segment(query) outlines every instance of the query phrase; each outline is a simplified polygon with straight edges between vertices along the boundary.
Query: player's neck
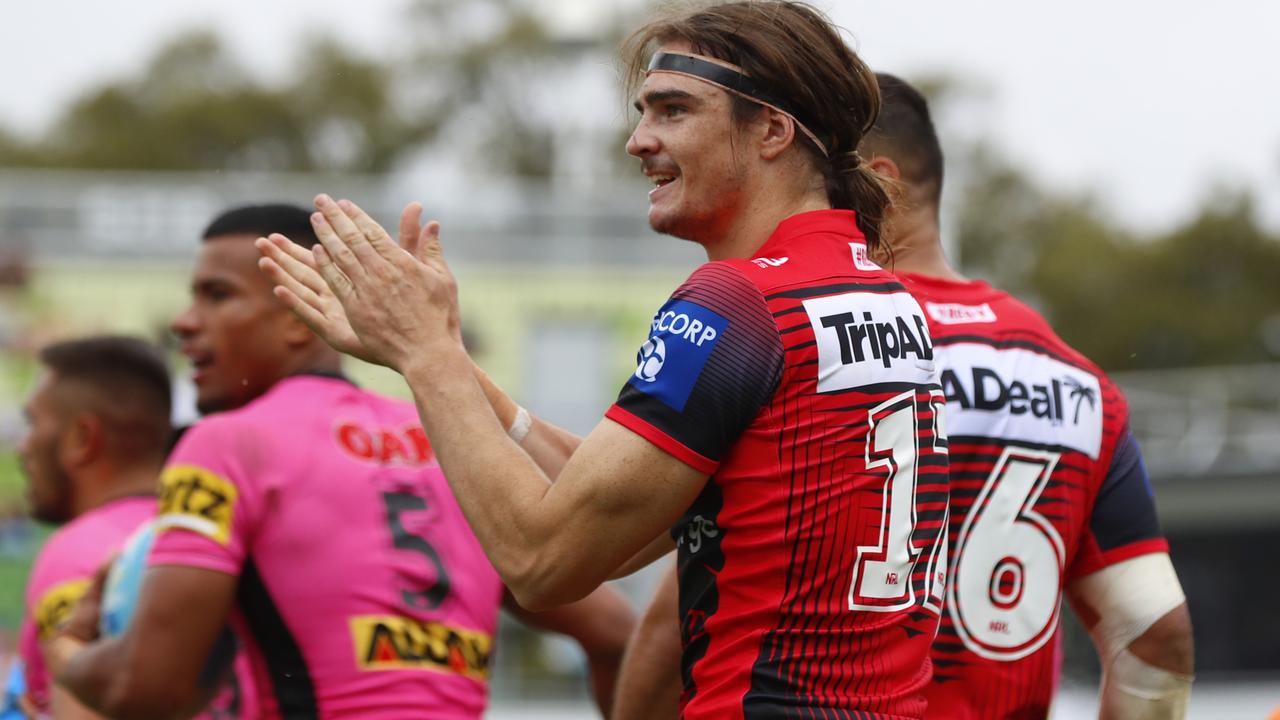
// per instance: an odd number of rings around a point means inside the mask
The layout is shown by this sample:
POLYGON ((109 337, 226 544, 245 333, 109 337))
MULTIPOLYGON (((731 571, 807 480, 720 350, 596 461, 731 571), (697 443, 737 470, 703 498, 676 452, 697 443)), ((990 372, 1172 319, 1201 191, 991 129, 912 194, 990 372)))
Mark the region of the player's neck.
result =
POLYGON ((925 276, 958 281, 968 280, 950 265, 942 248, 936 211, 929 209, 921 209, 902 214, 893 220, 889 230, 892 253, 891 263, 887 266, 892 272, 920 274, 925 276))
MULTIPOLYGON (((777 192, 759 191, 749 194, 750 198, 735 216, 722 238, 703 243, 709 260, 742 259, 753 257, 770 237, 781 222, 792 216, 805 212, 830 209, 830 204, 823 189, 819 192, 812 191, 796 193, 780 199, 777 192)), ((796 184, 779 183, 773 187, 795 187, 796 184)))
POLYGON ((327 345, 322 342, 317 341, 304 351, 300 352, 283 368, 284 372, 281 378, 310 373, 339 375, 342 371, 341 356, 327 345))
POLYGON ((86 474, 77 485, 73 506, 73 514, 77 517, 101 506, 124 497, 154 495, 157 491, 159 483, 160 462, 133 465, 128 467, 117 469, 105 464, 95 468, 86 474))

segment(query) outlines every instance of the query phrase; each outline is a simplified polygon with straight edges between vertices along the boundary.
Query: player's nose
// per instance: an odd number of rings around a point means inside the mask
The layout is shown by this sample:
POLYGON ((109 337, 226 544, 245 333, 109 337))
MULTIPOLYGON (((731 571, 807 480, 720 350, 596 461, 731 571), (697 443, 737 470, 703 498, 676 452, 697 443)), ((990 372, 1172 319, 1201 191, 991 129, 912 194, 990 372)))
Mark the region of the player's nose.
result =
POLYGON ((189 306, 175 317, 170 324, 170 330, 174 335, 180 339, 184 339, 196 333, 199 327, 199 323, 194 306, 189 306))
POLYGON ((656 153, 660 146, 657 136, 647 128, 646 123, 642 120, 636 127, 628 139, 625 146, 627 153, 635 157, 644 157, 656 153))

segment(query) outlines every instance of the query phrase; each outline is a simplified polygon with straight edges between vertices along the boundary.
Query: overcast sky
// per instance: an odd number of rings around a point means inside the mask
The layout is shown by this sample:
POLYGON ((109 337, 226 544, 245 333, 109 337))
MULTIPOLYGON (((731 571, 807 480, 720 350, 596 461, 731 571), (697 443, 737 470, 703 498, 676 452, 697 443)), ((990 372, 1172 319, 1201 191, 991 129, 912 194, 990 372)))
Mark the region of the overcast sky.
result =
MULTIPOLYGON (((861 54, 875 67, 908 76, 944 72, 985 90, 990 101, 970 103, 957 123, 959 133, 991 135, 1015 162, 1047 183, 1099 195, 1114 215, 1134 226, 1165 227, 1185 218, 1212 185, 1249 186, 1261 200, 1269 226, 1280 229, 1280 53, 1274 32, 1280 27, 1280 3, 1263 0, 1087 0, 1055 4, 1020 0, 815 0, 850 31, 861 54)), ((0 124, 28 132, 41 128, 76 93, 90 84, 137 71, 160 43, 180 31, 196 27, 216 28, 248 65, 273 78, 287 70, 298 41, 311 29, 340 32, 355 49, 382 49, 406 0, 116 0, 108 4, 75 0, 6 2, 4 23, 0 24, 0 58, 6 71, 0 98, 0 124)), ((570 25, 589 27, 596 8, 642 0, 545 0, 546 11, 570 25)))

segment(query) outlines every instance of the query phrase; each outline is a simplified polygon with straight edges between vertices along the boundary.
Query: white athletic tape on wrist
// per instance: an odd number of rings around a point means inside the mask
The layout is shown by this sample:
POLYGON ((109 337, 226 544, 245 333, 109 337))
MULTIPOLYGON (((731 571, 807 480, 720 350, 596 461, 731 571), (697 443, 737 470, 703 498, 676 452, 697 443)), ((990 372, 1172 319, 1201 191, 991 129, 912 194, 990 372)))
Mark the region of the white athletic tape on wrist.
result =
POLYGON ((1104 664, 1108 663, 1163 616, 1186 601, 1168 553, 1153 553, 1124 561, 1080 579, 1073 591, 1087 602, 1100 619, 1090 633, 1099 649, 1104 664))
POLYGON ((532 415, 522 406, 517 406, 518 408, 516 415, 507 431, 508 435, 518 444, 522 442, 531 430, 532 426, 532 415))
POLYGON ((1165 670, 1148 664, 1125 649, 1119 652, 1106 670, 1107 674, 1102 701, 1103 705, 1103 717, 1123 718, 1127 720, 1180 720, 1185 717, 1193 677, 1165 670))

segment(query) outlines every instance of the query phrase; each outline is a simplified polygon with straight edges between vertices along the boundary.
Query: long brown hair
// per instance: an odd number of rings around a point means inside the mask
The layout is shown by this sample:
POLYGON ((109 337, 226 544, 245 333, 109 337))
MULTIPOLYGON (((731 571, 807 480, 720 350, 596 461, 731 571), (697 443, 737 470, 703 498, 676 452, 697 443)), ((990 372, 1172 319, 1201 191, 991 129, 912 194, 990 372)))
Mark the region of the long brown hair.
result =
MULTIPOLYGON (((797 136, 823 174, 831 207, 855 210, 870 250, 880 249, 882 225, 891 201, 886 182, 855 154, 860 140, 874 125, 881 103, 875 75, 843 40, 834 24, 820 11, 806 3, 783 0, 742 0, 668 14, 644 25, 623 42, 622 53, 628 95, 633 95, 644 79, 647 60, 658 45, 674 41, 688 42, 696 53, 734 64, 773 97, 782 98, 816 126, 808 128, 826 144, 826 152, 797 131, 797 136)), ((763 106, 732 94, 734 120, 740 122, 756 116, 763 106)))

